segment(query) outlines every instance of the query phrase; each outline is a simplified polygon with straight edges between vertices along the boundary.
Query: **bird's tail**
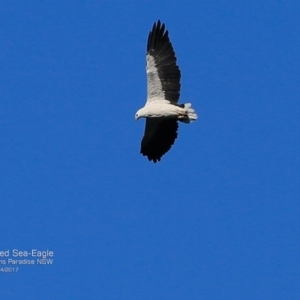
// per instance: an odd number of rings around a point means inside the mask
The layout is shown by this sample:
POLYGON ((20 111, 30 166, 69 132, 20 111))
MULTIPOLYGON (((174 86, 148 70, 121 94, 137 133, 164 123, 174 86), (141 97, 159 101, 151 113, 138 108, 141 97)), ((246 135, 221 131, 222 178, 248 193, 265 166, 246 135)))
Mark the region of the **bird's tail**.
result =
POLYGON ((198 117, 195 111, 192 107, 192 104, 190 103, 185 103, 183 109, 184 107, 186 117, 185 117, 179 120, 185 123, 189 123, 195 121, 198 117))

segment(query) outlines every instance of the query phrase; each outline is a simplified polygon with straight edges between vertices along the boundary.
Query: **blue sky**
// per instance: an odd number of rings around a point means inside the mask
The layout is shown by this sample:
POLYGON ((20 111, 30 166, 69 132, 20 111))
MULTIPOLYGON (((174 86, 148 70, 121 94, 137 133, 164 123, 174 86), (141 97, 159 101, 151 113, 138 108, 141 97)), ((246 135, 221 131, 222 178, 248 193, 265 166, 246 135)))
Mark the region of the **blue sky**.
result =
POLYGON ((1 230, 0 251, 12 250, 29 251, 33 249, 54 251, 53 265, 21 265, 16 273, 1 273, 1 299, 246 299, 300 299, 300 205, 299 201, 300 187, 300 122, 300 58, 300 1, 165 1, 17 1, 3 1, 0 5, 1 60, 0 65, 0 170, 1 230), (173 148, 165 155, 160 163, 154 164, 139 154, 145 120, 134 121, 135 112, 144 105, 146 98, 145 56, 147 36, 154 22, 159 19, 166 23, 182 74, 181 102, 192 102, 199 116, 198 121, 190 125, 180 124, 179 136, 173 148))

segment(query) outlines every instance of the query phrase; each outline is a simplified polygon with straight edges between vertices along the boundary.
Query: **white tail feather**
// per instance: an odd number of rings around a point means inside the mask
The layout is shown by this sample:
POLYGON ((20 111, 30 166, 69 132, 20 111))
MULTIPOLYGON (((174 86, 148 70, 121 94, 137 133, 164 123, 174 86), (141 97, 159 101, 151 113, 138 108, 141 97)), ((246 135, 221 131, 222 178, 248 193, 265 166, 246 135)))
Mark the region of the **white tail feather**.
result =
POLYGON ((189 123, 195 121, 198 117, 195 111, 192 107, 192 104, 190 103, 186 103, 185 105, 184 103, 184 108, 185 112, 187 115, 187 117, 182 119, 179 120, 185 123, 189 123))

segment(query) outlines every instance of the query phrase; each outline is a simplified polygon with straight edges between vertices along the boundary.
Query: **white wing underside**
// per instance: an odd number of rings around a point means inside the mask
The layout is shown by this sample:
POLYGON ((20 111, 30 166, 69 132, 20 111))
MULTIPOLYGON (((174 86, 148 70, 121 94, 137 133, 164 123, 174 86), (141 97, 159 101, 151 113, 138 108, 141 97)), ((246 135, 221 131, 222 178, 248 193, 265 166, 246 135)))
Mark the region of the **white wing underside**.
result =
POLYGON ((147 83, 147 92, 148 90, 147 97, 147 102, 149 102, 157 100, 165 100, 165 96, 163 90, 162 91, 162 86, 158 73, 157 67, 155 66, 155 62, 153 57, 152 56, 148 54, 146 57, 146 63, 147 83))

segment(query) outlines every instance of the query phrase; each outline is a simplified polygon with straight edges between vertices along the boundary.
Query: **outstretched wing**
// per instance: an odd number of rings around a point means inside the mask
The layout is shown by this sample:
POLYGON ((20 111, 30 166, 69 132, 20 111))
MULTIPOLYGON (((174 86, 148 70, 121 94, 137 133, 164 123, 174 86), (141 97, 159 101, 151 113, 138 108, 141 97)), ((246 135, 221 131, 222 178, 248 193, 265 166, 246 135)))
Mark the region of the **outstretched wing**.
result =
POLYGON ((148 157, 149 161, 153 160, 154 164, 155 163, 160 160, 163 155, 168 152, 174 143, 177 137, 178 124, 176 119, 168 119, 162 120, 158 118, 147 118, 146 121, 144 136, 141 143, 141 149, 140 153, 143 155, 148 157))
POLYGON ((168 31, 165 31, 165 25, 159 21, 154 23, 153 27, 148 36, 147 50, 146 63, 147 81, 148 93, 147 102, 159 99, 164 99, 168 100, 172 103, 176 104, 179 100, 181 83, 180 82, 181 74, 179 68, 176 63, 176 57, 168 35, 168 31))

